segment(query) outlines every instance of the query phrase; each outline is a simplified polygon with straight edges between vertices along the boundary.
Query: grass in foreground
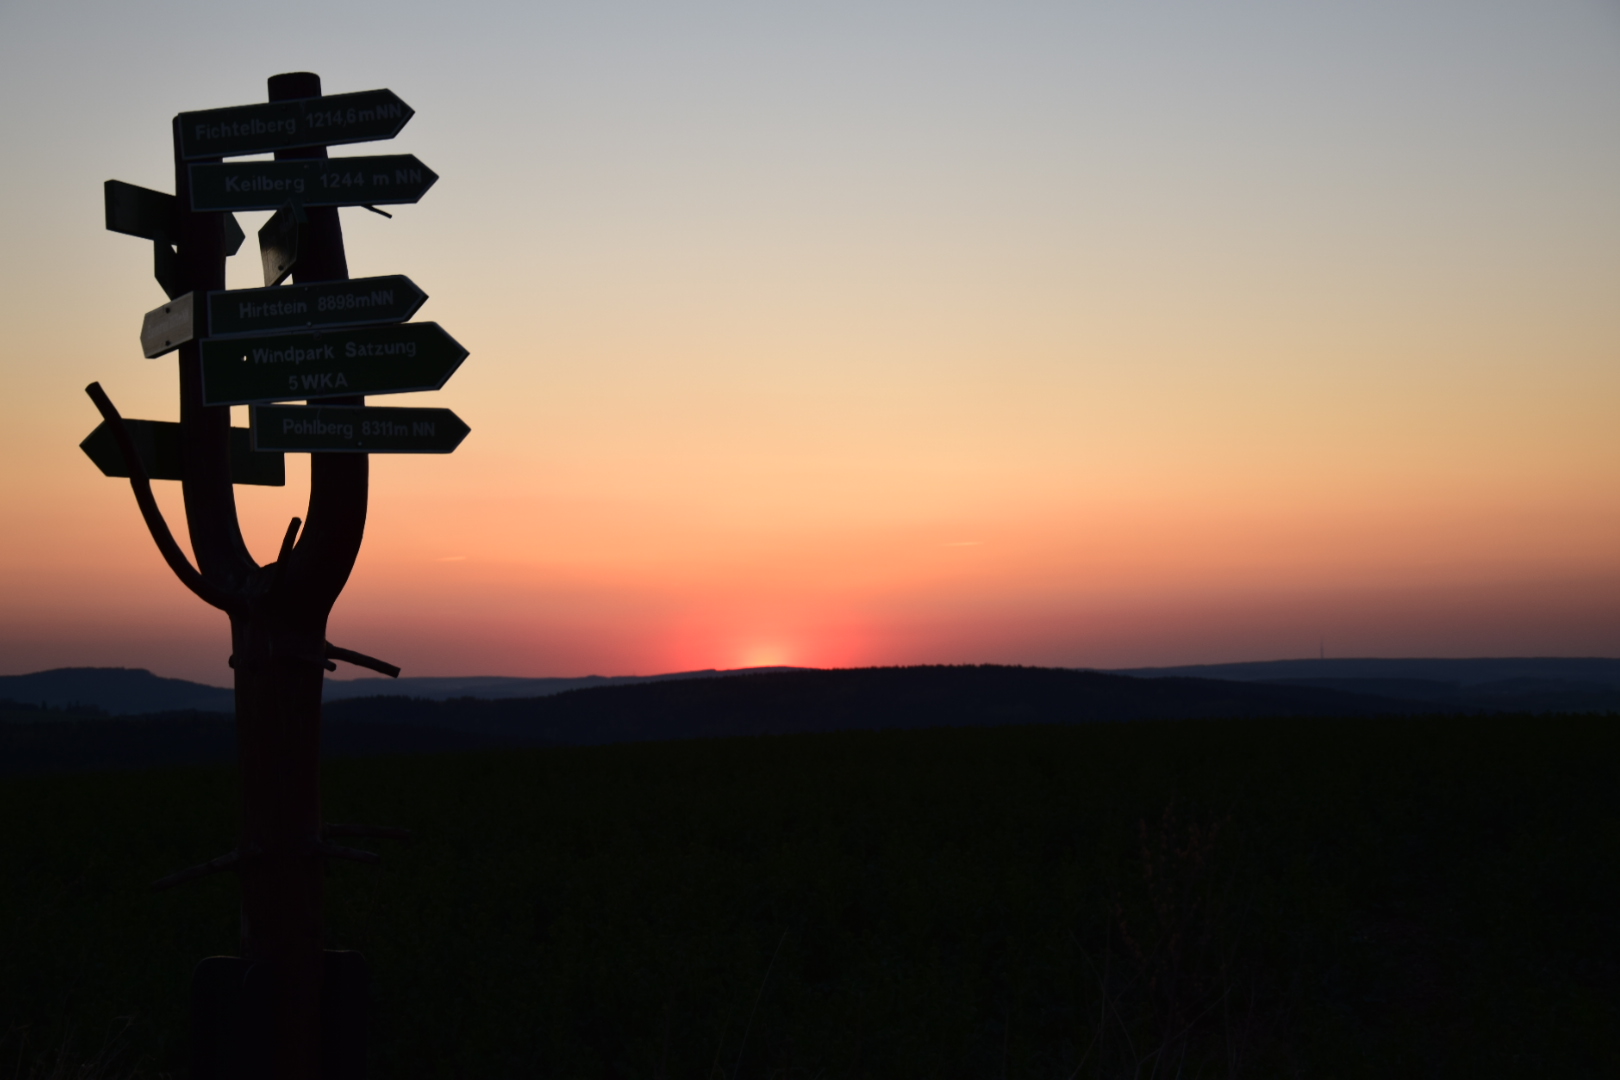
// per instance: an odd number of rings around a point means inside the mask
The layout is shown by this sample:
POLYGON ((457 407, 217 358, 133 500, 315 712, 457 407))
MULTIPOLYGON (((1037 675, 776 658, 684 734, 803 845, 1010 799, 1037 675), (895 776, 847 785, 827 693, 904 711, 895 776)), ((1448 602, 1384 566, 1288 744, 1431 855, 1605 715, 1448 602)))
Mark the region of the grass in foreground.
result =
MULTIPOLYGON (((346 761, 327 766, 327 818, 413 827, 418 843, 386 850, 386 867, 332 866, 328 894, 330 943, 366 952, 374 977, 374 1075, 389 1077, 633 1077, 1608 1076, 1620 1065, 1620 929, 1612 908, 1620 883, 1620 728, 1614 719, 1526 717, 1163 723, 804 736, 346 761)), ((236 794, 229 768, 8 780, 0 789, 0 853, 11 884, 0 896, 0 1029, 39 1047, 99 1045, 131 1015, 123 1067, 185 1075, 185 986, 197 958, 235 951, 235 881, 223 877, 152 895, 148 881, 231 848, 236 794)), ((16 1075, 46 1075, 20 1058, 16 1075)))

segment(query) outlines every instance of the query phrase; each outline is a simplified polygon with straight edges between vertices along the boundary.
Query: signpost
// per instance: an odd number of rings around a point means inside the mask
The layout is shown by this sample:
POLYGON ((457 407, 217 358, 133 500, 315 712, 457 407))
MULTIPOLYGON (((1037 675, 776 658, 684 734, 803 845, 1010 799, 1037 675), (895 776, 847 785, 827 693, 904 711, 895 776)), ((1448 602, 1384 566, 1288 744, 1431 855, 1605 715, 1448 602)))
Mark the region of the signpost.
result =
POLYGON ((439 177, 413 155, 379 155, 329 159, 232 162, 190 165, 191 207, 195 212, 220 211, 274 210, 291 201, 306 208, 416 203, 439 177))
POLYGON ((398 323, 410 318, 428 297, 405 275, 386 276, 274 288, 210 292, 205 306, 198 307, 194 293, 185 293, 145 315, 140 337, 144 356, 155 359, 195 339, 276 331, 398 323))
MULTIPOLYGON (((154 241, 154 276, 172 299, 186 290, 178 284, 178 264, 174 246, 178 241, 180 225, 179 205, 174 196, 115 180, 107 180, 104 186, 105 225, 108 230, 154 241)), ((245 237, 233 215, 224 214, 221 242, 224 256, 229 257, 237 252, 245 237)))
POLYGON ((389 139, 397 135, 415 112, 389 89, 183 113, 178 116, 180 153, 185 160, 255 154, 287 149, 389 139))
POLYGON ((108 230, 173 245, 178 239, 178 203, 174 196, 115 180, 107 180, 104 185, 105 223, 108 230))
POLYGON ((278 286, 290 275, 297 262, 300 236, 307 219, 300 204, 289 201, 268 220, 259 232, 263 278, 266 287, 278 286))
MULTIPOLYGON (((114 180, 107 180, 104 185, 105 223, 108 230, 173 245, 178 241, 178 204, 174 196, 114 180)), ((227 257, 236 254, 245 237, 234 217, 227 215, 224 224, 225 232, 224 253, 227 257)))
MULTIPOLYGON (((182 481, 181 425, 173 422, 124 420, 148 479, 182 481)), ((230 428, 228 450, 231 479, 234 484, 265 486, 285 486, 285 458, 279 453, 254 452, 249 428, 230 428)), ((133 475, 112 427, 104 420, 79 445, 105 476, 125 478, 133 475)))
POLYGON ((228 405, 359 394, 381 394, 441 389, 468 354, 466 350, 435 323, 408 323, 399 325, 334 329, 310 333, 206 339, 201 346, 203 402, 207 405, 228 405))
POLYGON ((439 408, 398 408, 259 405, 251 410, 251 428, 254 448, 260 452, 451 453, 471 430, 451 410, 439 408))
POLYGON ((143 354, 148 358, 157 358, 203 335, 198 322, 202 314, 195 305, 195 293, 186 292, 145 315, 140 336, 143 354))
POLYGON ((407 275, 383 276, 248 290, 236 290, 210 293, 208 303, 208 332, 216 336, 404 322, 415 314, 428 297, 407 275))
POLYGON ((402 837, 405 830, 322 822, 318 773, 323 678, 340 660, 395 676, 399 668, 327 641, 327 619, 355 564, 366 525, 370 453, 448 453, 469 429, 450 410, 368 408, 361 394, 440 388, 466 357, 466 350, 434 323, 406 323, 427 297, 403 275, 350 281, 338 207, 417 202, 438 177, 409 154, 328 160, 327 145, 393 137, 413 112, 387 89, 323 98, 318 75, 297 73, 271 77, 268 103, 180 114, 172 123, 175 195, 108 180, 105 191, 106 227, 153 243, 155 272, 171 301, 147 314, 140 341, 147 356, 178 353, 180 423, 124 420, 98 383, 86 388, 104 421, 81 445, 104 474, 127 477, 149 532, 168 565, 187 589, 230 617, 241 784, 241 834, 236 849, 155 883, 163 888, 214 872, 234 871, 241 881, 241 957, 212 957, 195 968, 192 991, 193 1078, 202 1080, 264 1076, 282 1080, 361 1080, 365 1070, 366 964, 360 954, 326 949, 321 916, 325 858, 376 862, 379 856, 334 842, 343 836, 402 837), (271 563, 252 559, 237 516, 233 483, 283 484, 285 451, 311 453, 308 521, 292 520, 271 563), (283 210, 259 236, 267 289, 226 291, 224 262, 243 242, 231 210, 283 210), (180 479, 191 553, 178 545, 152 493, 152 479, 180 479), (228 403, 255 402, 251 429, 231 429, 228 403), (266 152, 276 160, 221 163, 218 158, 266 152), (313 397, 319 405, 279 406, 264 403, 313 397))

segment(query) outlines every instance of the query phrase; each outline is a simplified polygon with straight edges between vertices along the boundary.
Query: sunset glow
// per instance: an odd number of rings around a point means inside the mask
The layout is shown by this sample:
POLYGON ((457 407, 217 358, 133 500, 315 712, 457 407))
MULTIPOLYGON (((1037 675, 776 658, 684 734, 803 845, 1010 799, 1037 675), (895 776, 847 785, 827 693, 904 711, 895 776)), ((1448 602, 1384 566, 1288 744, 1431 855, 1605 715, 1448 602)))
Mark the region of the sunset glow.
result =
MULTIPOLYGON (((1620 647, 1620 96, 1620 14, 1599 4, 1195 4, 750 5, 415 8, 294 4, 274 20, 211 5, 9 5, 0 16, 0 83, 16 108, 0 116, 4 315, 0 673, 82 664, 134 666, 226 684, 227 624, 177 585, 146 537, 127 485, 101 477, 76 447, 97 419, 81 388, 96 378, 130 417, 176 418, 173 361, 140 358, 140 317, 160 301, 149 244, 102 230, 101 183, 110 178, 172 190, 168 121, 175 111, 260 101, 268 74, 315 69, 331 93, 390 86, 417 110, 397 140, 333 153, 416 153, 443 177, 419 206, 342 212, 353 275, 408 273, 431 297, 417 318, 441 322, 472 354, 444 391, 375 403, 450 406, 473 428, 454 455, 375 459, 366 548, 332 620, 333 641, 399 662, 409 674, 620 675, 706 668, 992 662, 1104 667, 1337 655, 1617 655, 1620 647), (195 63, 153 65, 182 43, 195 63)), ((288 487, 237 489, 245 536, 264 562, 308 494, 306 460, 290 457, 288 487)), ((260 285, 254 235, 269 215, 239 214, 250 240, 228 264, 232 288, 260 285)), ((183 534, 178 484, 163 483, 159 500, 183 534)))

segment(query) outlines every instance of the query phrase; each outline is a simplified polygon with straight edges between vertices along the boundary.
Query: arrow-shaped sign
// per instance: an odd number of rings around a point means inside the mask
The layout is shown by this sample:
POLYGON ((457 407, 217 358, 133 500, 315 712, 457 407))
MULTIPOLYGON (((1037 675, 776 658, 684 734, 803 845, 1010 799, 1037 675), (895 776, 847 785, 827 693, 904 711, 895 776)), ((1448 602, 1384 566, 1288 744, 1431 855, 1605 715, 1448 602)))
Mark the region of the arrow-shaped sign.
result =
POLYGON ((405 275, 386 276, 251 290, 214 291, 207 294, 207 311, 199 310, 193 293, 189 292, 145 314, 141 332, 143 355, 156 358, 193 340, 205 337, 395 323, 411 318, 428 297, 405 275))
POLYGON ((116 180, 107 180, 104 185, 105 225, 108 230, 172 245, 178 241, 178 205, 175 196, 116 180))
POLYGON ((380 155, 342 158, 193 164, 190 168, 192 210, 197 211, 274 210, 291 201, 305 206, 355 206, 417 202, 439 177, 412 155, 380 155))
MULTIPOLYGON (((107 180, 104 185, 105 225, 108 230, 173 245, 179 242, 178 201, 171 195, 115 180, 107 180)), ((227 215, 224 221, 224 253, 228 257, 237 253, 245 237, 234 217, 227 215)))
POLYGON ((245 404, 339 396, 435 390, 441 388, 469 353, 436 323, 426 322, 281 335, 207 339, 201 343, 204 404, 211 405, 245 404))
POLYGON ((397 408, 317 406, 254 406, 251 421, 255 450, 285 452, 431 453, 448 453, 455 450, 471 429, 450 410, 441 408, 397 408))
POLYGON ((257 289, 211 292, 208 297, 209 333, 215 336, 404 322, 415 314, 428 296, 405 275, 383 276, 257 289))
MULTIPOLYGON (((179 204, 174 196, 115 180, 107 180, 104 185, 105 226, 109 230, 154 241, 154 277, 172 299, 185 290, 173 245, 179 242, 179 204)), ((233 215, 226 213, 223 223, 223 250, 227 257, 236 254, 245 236, 233 215)))
POLYGON ((292 272, 297 263, 303 227, 308 222, 301 205, 290 202, 281 207, 259 230, 258 237, 260 246, 264 285, 269 288, 281 284, 292 272))
MULTIPOLYGON (((148 477, 155 480, 182 480, 181 443, 181 425, 177 423, 126 419, 124 422, 130 433, 148 477)), ((285 486, 285 462, 281 454, 253 453, 249 429, 234 428, 230 430, 229 449, 232 483, 262 486, 285 486)), ((113 431, 104 420, 79 446, 107 477, 130 477, 130 471, 113 431)))
POLYGON ((178 117, 181 151, 185 160, 261 153, 284 149, 387 139, 396 135, 415 112, 389 89, 375 90, 182 113, 178 117))

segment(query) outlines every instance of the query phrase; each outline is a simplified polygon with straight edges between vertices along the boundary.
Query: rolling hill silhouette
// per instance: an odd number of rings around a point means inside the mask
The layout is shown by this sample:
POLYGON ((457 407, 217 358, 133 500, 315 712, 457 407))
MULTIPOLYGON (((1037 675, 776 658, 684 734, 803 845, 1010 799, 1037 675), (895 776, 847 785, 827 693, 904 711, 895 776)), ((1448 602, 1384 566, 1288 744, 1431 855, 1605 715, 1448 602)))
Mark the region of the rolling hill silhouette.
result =
MULTIPOLYGON (((1363 659, 1297 660, 1117 670, 1099 673, 1145 679, 1192 678, 1332 690, 1400 700, 1426 711, 1620 711, 1620 660, 1603 658, 1484 658, 1480 659, 1363 659)), ((231 712, 234 704, 231 689, 157 676, 144 669, 106 668, 64 668, 24 675, 0 676, 0 699, 61 708, 88 705, 114 716, 188 710, 231 712)), ((608 688, 645 683, 816 670, 774 667, 726 670, 711 669, 646 676, 591 676, 564 678, 483 677, 428 677, 327 679, 324 692, 327 703, 377 696, 447 700, 466 697, 490 700, 538 698, 582 689, 608 688)))
POLYGON ((724 679, 689 679, 572 691, 543 698, 499 700, 453 699, 445 702, 384 696, 330 703, 325 714, 333 725, 387 722, 481 734, 527 744, 580 745, 635 741, 838 731, 1249 716, 1349 716, 1411 712, 1408 703, 1336 690, 1190 678, 1141 679, 1095 672, 985 665, 790 671, 742 675, 724 679))
POLYGON ((1177 667, 1132 669, 1119 672, 1143 678, 1196 677, 1333 689, 1391 697, 1459 711, 1550 712, 1620 711, 1620 660, 1596 658, 1367 659, 1297 660, 1177 667))
MULTIPOLYGON (((1409 703, 1324 689, 1183 678, 1150 679, 1057 669, 980 666, 778 671, 721 678, 671 679, 567 691, 543 697, 503 700, 376 697, 328 703, 322 751, 329 756, 430 752, 491 747, 550 746, 857 730, 1111 722, 1158 718, 1209 718, 1251 716, 1355 716, 1410 712, 1409 703)), ((0 712, 0 773, 119 768, 232 760, 236 734, 228 713, 187 711, 118 718, 22 704, 0 712)))
MULTIPOLYGON (((827 670, 773 669, 641 677, 532 680, 354 680, 406 693, 327 701, 322 752, 334 756, 432 752, 506 746, 573 745, 817 732, 1235 717, 1310 717, 1493 712, 1620 711, 1620 660, 1576 659, 1444 661, 1294 661, 1115 673, 986 665, 827 670), (457 690, 511 693, 536 683, 542 693, 524 697, 441 696, 457 690), (432 684, 439 697, 416 696, 414 684, 432 684), (1187 672, 1220 673, 1224 678, 1195 677, 1187 672)), ((230 690, 156 676, 141 669, 62 669, 0 679, 0 774, 232 760, 236 752, 230 690)))
MULTIPOLYGON (((24 675, 0 676, 0 699, 60 709, 89 706, 114 716, 189 710, 233 712, 234 696, 232 689, 159 676, 140 668, 60 668, 24 675)), ((723 676, 794 669, 770 667, 732 670, 711 669, 646 676, 599 676, 539 678, 493 676, 326 679, 323 697, 327 701, 374 696, 404 696, 443 700, 462 697, 495 699, 537 697, 573 690, 644 682, 723 676)))
POLYGON ((145 669, 75 667, 54 669, 35 673, 0 677, 0 699, 55 709, 90 707, 114 715, 190 710, 230 712, 234 710, 233 690, 184 680, 160 677, 145 669))

